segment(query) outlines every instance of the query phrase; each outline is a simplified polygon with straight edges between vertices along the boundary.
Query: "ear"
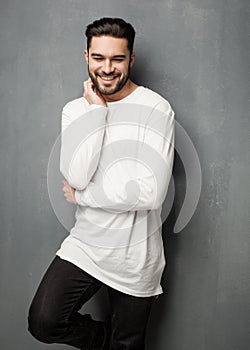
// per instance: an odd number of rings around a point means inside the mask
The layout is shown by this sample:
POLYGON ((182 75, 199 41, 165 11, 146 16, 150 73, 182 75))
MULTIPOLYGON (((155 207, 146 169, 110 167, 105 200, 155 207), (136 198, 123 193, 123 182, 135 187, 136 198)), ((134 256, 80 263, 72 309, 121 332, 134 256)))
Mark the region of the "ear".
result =
POLYGON ((89 55, 87 50, 84 50, 84 54, 87 64, 88 64, 89 59, 89 55))
POLYGON ((135 60, 135 52, 132 52, 130 59, 130 69, 133 65, 135 60))

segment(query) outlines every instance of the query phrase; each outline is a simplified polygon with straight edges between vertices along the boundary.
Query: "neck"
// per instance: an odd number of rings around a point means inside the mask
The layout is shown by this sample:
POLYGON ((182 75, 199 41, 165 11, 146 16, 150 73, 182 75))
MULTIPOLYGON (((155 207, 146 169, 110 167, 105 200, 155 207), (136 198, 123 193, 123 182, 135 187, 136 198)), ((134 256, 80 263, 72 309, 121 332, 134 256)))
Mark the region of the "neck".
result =
POLYGON ((128 80, 125 85, 121 90, 114 94, 110 95, 102 95, 106 102, 111 102, 118 101, 124 98, 133 92, 138 86, 138 85, 134 83, 129 79, 128 80))

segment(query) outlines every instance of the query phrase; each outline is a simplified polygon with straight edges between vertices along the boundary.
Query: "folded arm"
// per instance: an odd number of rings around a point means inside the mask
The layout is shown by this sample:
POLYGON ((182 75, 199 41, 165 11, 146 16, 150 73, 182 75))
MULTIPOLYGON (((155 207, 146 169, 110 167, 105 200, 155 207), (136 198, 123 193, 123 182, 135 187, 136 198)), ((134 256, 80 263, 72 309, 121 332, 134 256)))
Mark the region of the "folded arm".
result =
MULTIPOLYGON (((116 162, 117 166, 113 173, 109 177, 109 181, 103 178, 102 183, 94 182, 90 182, 85 190, 75 190, 75 196, 76 200, 79 205, 118 211, 131 211, 157 209, 161 206, 166 196, 172 173, 172 169, 174 157, 174 112, 169 104, 165 104, 161 111, 156 110, 151 114, 150 122, 145 129, 144 142, 134 146, 136 158, 136 162, 130 162, 123 159, 116 162)), ((132 140, 129 145, 133 147, 132 140)))
POLYGON ((63 108, 61 122, 61 139, 60 162, 60 171, 69 184, 76 190, 82 190, 86 188, 90 181, 98 165, 101 152, 105 129, 107 111, 107 107, 92 104, 89 111, 76 118, 72 117, 70 109, 67 105, 63 108))

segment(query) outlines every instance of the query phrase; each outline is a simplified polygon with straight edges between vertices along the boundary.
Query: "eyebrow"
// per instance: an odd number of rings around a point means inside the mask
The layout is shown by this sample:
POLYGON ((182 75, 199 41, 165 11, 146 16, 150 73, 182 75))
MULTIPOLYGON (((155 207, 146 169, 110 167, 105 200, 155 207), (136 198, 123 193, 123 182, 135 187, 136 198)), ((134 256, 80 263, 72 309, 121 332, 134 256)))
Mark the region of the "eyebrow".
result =
MULTIPOLYGON (((126 55, 122 54, 118 54, 120 55, 115 55, 111 57, 113 58, 126 58, 126 55)), ((97 57, 101 57, 101 58, 105 56, 102 55, 97 53, 93 53, 92 52, 91 57, 95 57, 93 56, 97 57)))

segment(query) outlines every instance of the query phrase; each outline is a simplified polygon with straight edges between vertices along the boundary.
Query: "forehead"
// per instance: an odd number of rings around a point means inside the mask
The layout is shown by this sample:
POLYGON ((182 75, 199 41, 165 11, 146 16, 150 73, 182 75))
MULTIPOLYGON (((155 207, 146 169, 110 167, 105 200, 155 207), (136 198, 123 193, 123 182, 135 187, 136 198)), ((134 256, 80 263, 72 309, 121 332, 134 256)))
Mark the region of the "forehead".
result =
POLYGON ((101 36, 97 37, 97 36, 92 37, 91 42, 89 49, 90 53, 96 53, 100 54, 104 56, 112 56, 122 54, 129 54, 129 51, 127 45, 128 43, 126 38, 117 38, 110 36, 108 36, 104 35, 106 36, 101 36))

